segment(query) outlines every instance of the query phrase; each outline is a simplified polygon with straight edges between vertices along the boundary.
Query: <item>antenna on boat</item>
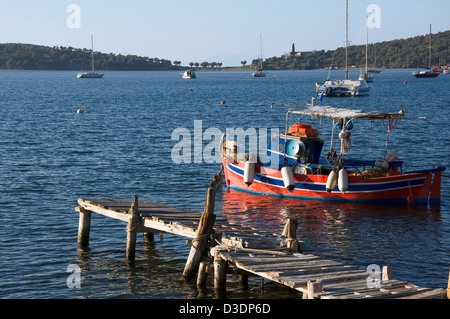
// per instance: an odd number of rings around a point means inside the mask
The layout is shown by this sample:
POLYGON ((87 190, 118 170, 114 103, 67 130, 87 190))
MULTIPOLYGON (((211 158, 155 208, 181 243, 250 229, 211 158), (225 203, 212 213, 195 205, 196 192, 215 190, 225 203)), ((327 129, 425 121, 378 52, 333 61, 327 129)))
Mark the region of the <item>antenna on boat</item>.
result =
POLYGON ((348 0, 346 0, 346 69, 345 78, 347 81, 349 73, 348 62, 348 0))

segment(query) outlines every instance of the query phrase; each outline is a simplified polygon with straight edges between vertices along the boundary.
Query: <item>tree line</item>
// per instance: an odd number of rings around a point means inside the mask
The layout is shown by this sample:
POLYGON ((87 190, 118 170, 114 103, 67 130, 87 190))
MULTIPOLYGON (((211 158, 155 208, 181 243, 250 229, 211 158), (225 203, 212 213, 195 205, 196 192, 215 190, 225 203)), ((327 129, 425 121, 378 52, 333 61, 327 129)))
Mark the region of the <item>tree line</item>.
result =
MULTIPOLYGON (((56 46, 52 47, 28 44, 7 43, 5 44, 0 44, 0 69, 25 70, 89 70, 91 67, 91 50, 87 49, 78 49, 71 47, 56 46)), ((135 55, 125 55, 119 54, 95 52, 95 69, 100 70, 166 70, 179 69, 179 67, 174 66, 170 60, 137 56, 135 55)))
MULTIPOLYGON (((368 63, 370 68, 406 68, 429 67, 429 35, 425 35, 404 39, 380 42, 368 45, 368 63)), ((345 67, 345 47, 334 50, 321 50, 303 53, 300 57, 287 53, 279 57, 272 57, 263 61, 263 69, 320 69, 332 67, 342 68, 345 67)), ((450 65, 450 31, 446 31, 432 34, 432 66, 445 65, 450 65)), ((349 46, 348 51, 349 64, 358 68, 365 68, 365 60, 366 44, 349 46)), ((252 68, 258 68, 260 64, 260 59, 254 59, 252 62, 252 68)))
MULTIPOLYGON (((194 68, 192 67, 199 68, 200 66, 205 69, 208 68, 209 68, 213 69, 217 67, 221 68, 222 66, 222 62, 207 62, 205 61, 201 63, 197 62, 190 62, 189 64, 190 68, 194 68)), ((181 61, 174 61, 173 64, 179 67, 181 67, 181 61)))

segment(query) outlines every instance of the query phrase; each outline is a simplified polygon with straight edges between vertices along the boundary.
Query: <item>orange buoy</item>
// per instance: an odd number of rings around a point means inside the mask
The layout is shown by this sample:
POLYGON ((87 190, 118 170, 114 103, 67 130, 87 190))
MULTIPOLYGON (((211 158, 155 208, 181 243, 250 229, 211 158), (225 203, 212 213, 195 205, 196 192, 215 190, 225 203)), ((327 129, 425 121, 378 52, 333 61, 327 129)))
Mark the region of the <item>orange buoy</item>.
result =
POLYGON ((225 104, 226 103, 224 99, 223 101, 222 99, 221 104, 225 104))
POLYGON ((404 81, 404 84, 407 84, 407 81, 404 81))

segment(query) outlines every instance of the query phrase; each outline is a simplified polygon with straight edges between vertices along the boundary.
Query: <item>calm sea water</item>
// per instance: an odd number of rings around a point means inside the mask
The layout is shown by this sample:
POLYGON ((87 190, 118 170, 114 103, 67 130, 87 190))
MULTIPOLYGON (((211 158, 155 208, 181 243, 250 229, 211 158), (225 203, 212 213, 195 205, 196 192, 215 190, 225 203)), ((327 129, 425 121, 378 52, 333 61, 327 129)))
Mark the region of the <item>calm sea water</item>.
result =
MULTIPOLYGON (((97 215, 92 216, 90 247, 88 251, 77 251, 78 213, 74 212, 79 197, 131 198, 136 193, 141 200, 155 200, 182 208, 202 210, 207 186, 220 168, 219 163, 193 163, 174 164, 170 152, 177 141, 170 138, 174 129, 185 128, 194 133, 194 120, 202 120, 202 129, 215 128, 225 132, 226 128, 284 128, 284 107, 269 108, 272 102, 299 104, 309 103, 315 91, 314 83, 326 79, 327 71, 271 71, 266 78, 252 78, 249 72, 198 72, 196 80, 183 80, 177 72, 107 72, 103 80, 76 79, 76 72, 1 71, 0 76, 0 228, 0 298, 64 298, 214 298, 212 284, 200 295, 194 284, 179 281, 189 250, 184 239, 166 233, 149 244, 138 238, 136 263, 129 265, 125 261, 126 224, 97 215), (69 265, 78 265, 81 269, 81 288, 68 288, 69 265), (83 103, 88 113, 76 114, 83 103)), ((434 207, 352 205, 290 200, 252 195, 223 189, 216 199, 216 214, 226 216, 232 221, 280 233, 286 217, 297 217, 299 221, 298 238, 307 241, 321 256, 365 267, 371 264, 392 266, 394 278, 429 287, 446 287, 450 264, 450 197, 449 174, 447 169, 442 178, 442 204, 434 207)), ((436 79, 414 79, 409 70, 386 70, 375 78, 370 96, 358 98, 328 98, 323 103, 335 106, 392 111, 404 110, 409 116, 425 116, 425 120, 402 121, 391 134, 390 142, 408 169, 430 168, 437 164, 448 165, 449 143, 450 75, 442 75, 436 79)), ((262 290, 258 279, 250 279, 250 291, 243 292, 237 289, 237 278, 230 278, 228 298, 298 298, 300 294, 267 282, 262 290)), ((374 159, 383 154, 386 128, 373 126, 373 135, 369 142, 369 127, 354 128, 352 138, 354 154, 368 154, 369 147, 374 159), (375 128, 381 128, 383 134, 375 133, 375 128)), ((318 128, 327 133, 328 126, 315 122, 318 128)))

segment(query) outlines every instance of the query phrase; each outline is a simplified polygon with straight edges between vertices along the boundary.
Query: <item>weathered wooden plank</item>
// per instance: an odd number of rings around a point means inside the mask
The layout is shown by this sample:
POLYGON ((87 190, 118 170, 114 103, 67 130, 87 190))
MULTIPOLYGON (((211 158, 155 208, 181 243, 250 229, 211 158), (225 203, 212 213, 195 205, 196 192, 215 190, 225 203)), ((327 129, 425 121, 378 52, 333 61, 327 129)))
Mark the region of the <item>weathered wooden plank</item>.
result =
MULTIPOLYGON (((363 280, 357 280, 341 282, 333 283, 328 283, 324 284, 324 288, 326 291, 347 290, 354 290, 363 289, 367 288, 367 280, 365 279, 363 280)), ((390 281, 384 281, 380 282, 380 288, 401 285, 405 285, 409 283, 405 281, 392 280, 388 280, 390 281)))
MULTIPOLYGON (((357 270, 361 268, 359 266, 341 265, 336 266, 332 264, 328 265, 314 266, 301 266, 297 268, 286 268, 280 267, 280 270, 265 270, 270 275, 276 277, 283 277, 300 275, 307 274, 317 274, 334 271, 357 270)), ((257 270, 260 271, 262 270, 257 270)))
MULTIPOLYGON (((320 297, 324 298, 328 298, 328 296, 332 296, 334 298, 341 296, 346 296, 350 295, 353 297, 366 295, 366 294, 386 292, 390 289, 394 290, 405 289, 412 289, 410 288, 405 288, 408 284, 408 282, 400 281, 396 281, 389 286, 374 288, 368 288, 366 280, 362 281, 363 280, 358 280, 353 283, 360 283, 356 285, 351 285, 344 287, 347 289, 343 289, 331 291, 324 285, 324 292, 320 293, 320 297)), ((341 283, 345 284, 346 282, 341 283)))
POLYGON ((81 206, 85 209, 95 213, 103 215, 111 218, 118 219, 124 221, 128 221, 129 218, 128 213, 123 213, 108 209, 86 202, 79 201, 80 206, 81 206))
POLYGON ((235 253, 229 252, 231 253, 221 253, 232 261, 236 260, 244 264, 244 262, 249 265, 256 264, 271 262, 276 260, 278 262, 288 262, 293 261, 291 262, 310 260, 315 259, 319 259, 320 257, 316 255, 310 254, 289 254, 285 253, 277 254, 256 254, 258 253, 252 254, 235 253))
POLYGON ((407 296, 403 296, 398 299, 427 299, 438 298, 446 295, 446 290, 442 288, 437 288, 439 289, 435 289, 418 293, 413 295, 407 296))
POLYGON ((314 274, 310 274, 303 276, 283 277, 282 280, 284 282, 292 288, 296 288, 303 285, 306 285, 308 281, 320 279, 324 282, 327 281, 331 281, 346 280, 351 279, 369 277, 367 276, 371 275, 364 271, 356 270, 352 270, 348 271, 345 271, 327 274, 326 273, 314 274))
MULTIPOLYGON (((320 271, 323 268, 334 266, 344 266, 341 264, 336 262, 325 260, 312 260, 308 261, 302 261, 287 263, 276 263, 257 265, 250 265, 242 263, 236 262, 236 263, 241 265, 246 268, 251 269, 254 271, 263 272, 268 272, 277 273, 275 272, 284 273, 295 273, 298 275, 309 272, 314 272, 314 270, 320 271), (315 261, 315 263, 311 262, 315 261)), ((352 266, 356 269, 360 267, 352 266)), ((351 265, 346 267, 352 267, 351 265)))

